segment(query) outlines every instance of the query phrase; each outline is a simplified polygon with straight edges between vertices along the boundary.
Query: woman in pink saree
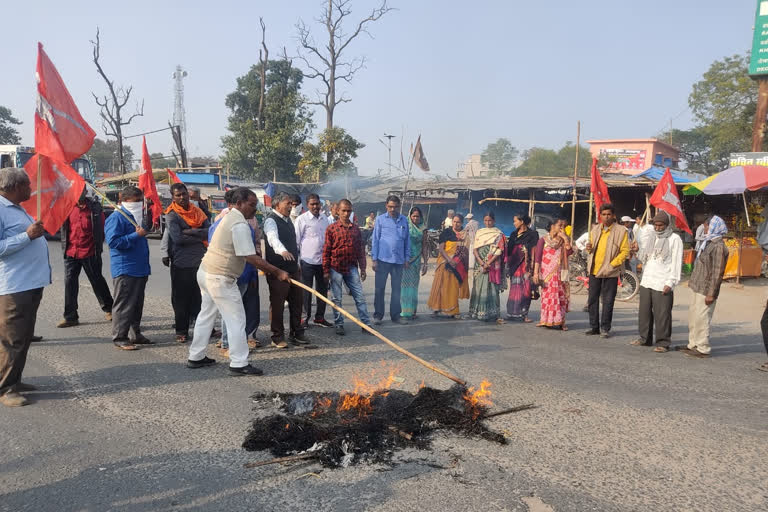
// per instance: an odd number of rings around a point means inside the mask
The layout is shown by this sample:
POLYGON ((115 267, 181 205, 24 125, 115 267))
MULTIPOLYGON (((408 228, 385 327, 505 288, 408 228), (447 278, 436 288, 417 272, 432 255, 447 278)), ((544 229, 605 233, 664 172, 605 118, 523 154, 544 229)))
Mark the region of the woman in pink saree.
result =
POLYGON ((535 252, 534 281, 541 289, 541 318, 537 326, 567 330, 566 317, 569 305, 569 298, 566 286, 568 270, 568 253, 570 249, 569 239, 561 232, 559 223, 553 222, 548 227, 549 233, 540 239, 535 252))

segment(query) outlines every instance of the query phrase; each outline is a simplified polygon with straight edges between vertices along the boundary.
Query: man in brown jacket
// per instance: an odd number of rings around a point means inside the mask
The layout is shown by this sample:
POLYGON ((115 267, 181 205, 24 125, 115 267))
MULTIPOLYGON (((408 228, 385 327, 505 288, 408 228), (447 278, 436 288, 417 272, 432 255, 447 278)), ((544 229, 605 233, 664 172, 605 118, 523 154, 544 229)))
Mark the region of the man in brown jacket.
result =
POLYGON ((689 307, 689 339, 685 354, 695 357, 704 358, 710 357, 711 348, 709 342, 709 335, 711 319, 715 308, 729 253, 722 237, 728 232, 724 221, 719 216, 714 216, 707 222, 708 228, 702 240, 688 286, 693 293, 692 303, 689 307))
POLYGON ((623 265, 629 254, 628 234, 626 229, 615 222, 615 211, 613 205, 606 203, 601 206, 600 211, 601 223, 592 228, 586 248, 588 253, 589 287, 588 304, 590 328, 586 331, 586 335, 595 335, 599 334, 601 338, 608 338, 610 334, 614 304, 618 285, 618 278, 623 265), (601 300, 603 307, 602 316, 598 313, 601 300))

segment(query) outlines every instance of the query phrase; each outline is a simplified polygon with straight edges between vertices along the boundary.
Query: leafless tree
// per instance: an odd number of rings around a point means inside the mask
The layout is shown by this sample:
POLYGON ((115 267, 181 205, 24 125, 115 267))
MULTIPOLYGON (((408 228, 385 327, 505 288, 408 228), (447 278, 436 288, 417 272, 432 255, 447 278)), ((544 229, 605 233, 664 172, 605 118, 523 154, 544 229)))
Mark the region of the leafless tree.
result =
POLYGON ((100 115, 102 119, 102 127, 106 135, 115 137, 118 144, 118 156, 121 175, 126 173, 123 145, 122 127, 129 125, 133 119, 143 115, 144 103, 142 99, 141 106, 137 104, 135 112, 126 118, 122 111, 129 101, 132 91, 132 87, 115 86, 114 82, 107 77, 99 61, 100 57, 100 33, 97 27, 96 39, 91 41, 93 48, 93 60, 99 74, 106 82, 109 94, 101 97, 92 92, 93 97, 100 108, 100 115))
POLYGON ((387 5, 387 0, 382 0, 378 7, 371 10, 368 16, 358 21, 351 32, 345 31, 343 26, 351 14, 351 0, 328 0, 321 17, 315 21, 322 25, 327 33, 327 42, 323 44, 316 43, 308 26, 301 19, 297 24, 299 47, 299 58, 306 68, 305 77, 309 79, 320 79, 322 83, 321 90, 316 91, 318 100, 309 102, 310 104, 322 106, 326 113, 326 129, 332 129, 335 107, 351 100, 343 94, 337 95, 337 82, 342 79, 349 84, 354 76, 365 64, 365 57, 346 58, 345 52, 352 41, 362 34, 372 35, 366 30, 370 24, 376 21, 393 9, 387 5))
POLYGON ((260 74, 260 97, 258 109, 258 125, 260 130, 264 128, 264 116, 266 87, 266 77, 268 62, 269 51, 265 43, 265 37, 266 27, 262 17, 259 19, 262 30, 262 40, 261 44, 263 49, 259 49, 259 61, 261 65, 260 74))

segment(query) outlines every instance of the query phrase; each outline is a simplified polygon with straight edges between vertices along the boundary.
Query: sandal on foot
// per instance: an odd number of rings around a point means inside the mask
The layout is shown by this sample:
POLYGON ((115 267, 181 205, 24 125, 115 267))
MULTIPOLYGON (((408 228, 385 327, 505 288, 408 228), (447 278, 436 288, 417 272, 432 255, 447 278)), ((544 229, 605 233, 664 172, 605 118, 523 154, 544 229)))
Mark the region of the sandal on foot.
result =
POLYGON ((177 334, 175 338, 175 342, 183 344, 188 342, 188 335, 182 334, 177 334))
POLYGON ((651 346, 649 345, 651 344, 647 343, 641 339, 638 339, 631 342, 630 341, 630 345, 637 346, 651 346))
POLYGON ((566 325, 562 325, 561 328, 562 331, 567 331, 569 330, 567 326, 566 325))
POLYGON ((664 353, 669 351, 668 347, 658 346, 654 348, 653 351, 657 353, 664 353))
POLYGON ((759 371, 768 372, 768 361, 757 368, 759 371))
POLYGON ((530 318, 526 317, 523 320, 524 323, 531 323, 533 322, 530 318))

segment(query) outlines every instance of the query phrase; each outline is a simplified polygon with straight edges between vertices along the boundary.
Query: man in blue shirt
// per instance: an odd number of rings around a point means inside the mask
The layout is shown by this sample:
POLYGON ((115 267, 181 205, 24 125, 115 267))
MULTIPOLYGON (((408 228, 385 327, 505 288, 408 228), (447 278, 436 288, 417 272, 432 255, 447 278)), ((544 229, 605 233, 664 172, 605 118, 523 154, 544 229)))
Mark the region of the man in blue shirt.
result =
POLYGON ((380 325, 383 319, 385 306, 384 302, 385 290, 388 277, 391 276, 391 289, 390 316, 393 322, 407 325, 408 321, 400 316, 401 310, 400 302, 402 273, 410 258, 410 241, 408 221, 404 215, 400 214, 400 198, 391 194, 386 201, 387 212, 378 216, 375 221, 372 239, 372 267, 375 273, 374 325, 380 325))
POLYGON ((34 386, 22 383, 21 378, 34 330, 37 312, 44 288, 51 283, 51 271, 46 240, 42 237, 44 231, 41 221, 35 222, 20 205, 32 196, 29 178, 23 169, 15 168, 0 169, 0 403, 6 406, 13 407, 26 405, 29 401, 19 392, 36 390, 34 386))
POLYGON ((117 348, 124 350, 137 350, 139 346, 153 343, 141 334, 140 325, 142 317, 146 284, 151 271, 149 260, 149 248, 145 229, 141 227, 144 219, 143 204, 143 194, 136 186, 127 186, 120 194, 120 211, 113 212, 105 221, 105 239, 110 249, 111 271, 113 279, 114 301, 112 310, 113 342, 117 348))

